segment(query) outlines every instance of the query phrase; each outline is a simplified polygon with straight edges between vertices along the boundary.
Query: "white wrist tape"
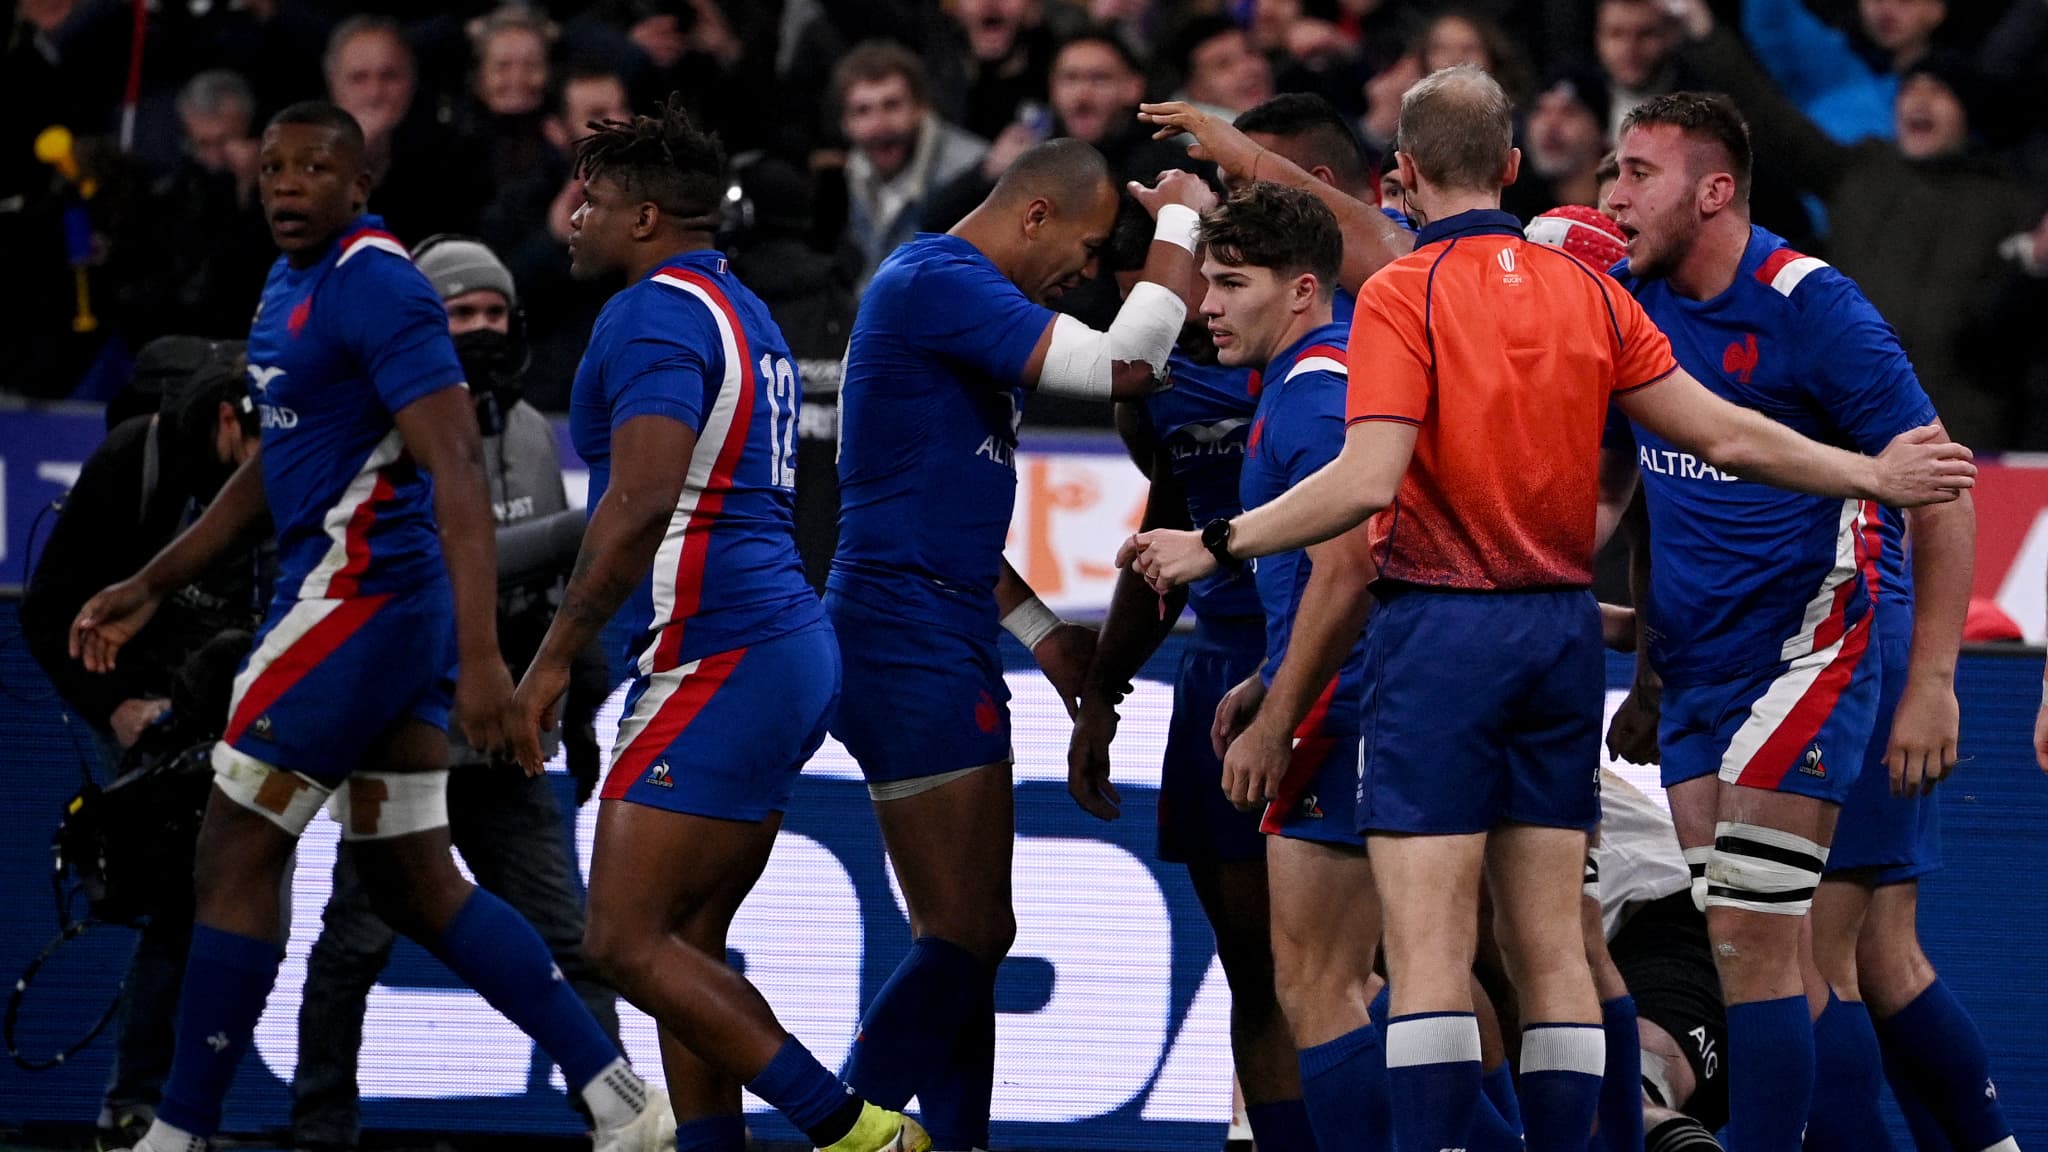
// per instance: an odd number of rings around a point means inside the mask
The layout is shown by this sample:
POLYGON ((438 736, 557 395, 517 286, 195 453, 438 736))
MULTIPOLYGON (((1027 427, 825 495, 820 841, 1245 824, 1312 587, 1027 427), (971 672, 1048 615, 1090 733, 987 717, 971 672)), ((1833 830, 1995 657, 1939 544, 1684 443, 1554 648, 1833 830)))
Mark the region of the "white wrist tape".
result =
POLYGON ((1196 248, 1200 217, 1192 208, 1181 204, 1173 203, 1163 205, 1157 214, 1153 239, 1174 244, 1193 254, 1196 248))
POLYGON ((1186 315, 1186 305, 1175 292, 1156 283, 1143 280, 1133 287, 1107 332, 1097 332, 1075 318, 1062 314, 1056 318, 1037 388, 1045 393, 1107 400, 1112 396, 1114 362, 1145 362, 1161 380, 1186 315))
POLYGON ((1001 619, 1002 627, 1017 639, 1027 650, 1031 650, 1064 621, 1037 597, 1032 596, 1014 608, 1001 619))

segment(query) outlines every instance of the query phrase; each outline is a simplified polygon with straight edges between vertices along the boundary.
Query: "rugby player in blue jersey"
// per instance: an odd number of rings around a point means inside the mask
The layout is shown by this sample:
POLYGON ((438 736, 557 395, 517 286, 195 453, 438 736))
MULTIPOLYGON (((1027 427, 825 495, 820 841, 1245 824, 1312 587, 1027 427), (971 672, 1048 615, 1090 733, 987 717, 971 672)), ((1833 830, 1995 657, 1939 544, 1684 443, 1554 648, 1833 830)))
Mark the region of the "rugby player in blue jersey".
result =
POLYGON ((258 190, 281 256, 269 276, 248 343, 248 374, 264 431, 260 453, 239 469, 202 517, 135 576, 88 601, 73 626, 72 651, 94 669, 108 669, 166 592, 184 585, 234 543, 274 521, 278 544, 278 591, 255 647, 238 676, 197 852, 197 914, 180 1002, 174 1061, 156 1120, 137 1146, 153 1152, 197 1152, 217 1134, 225 1096, 277 975, 284 931, 278 889, 299 836, 330 795, 379 917, 429 950, 542 1046, 593 1114, 599 1152, 646 1152, 668 1145, 673 1124, 665 1098, 643 1085, 555 968, 544 942, 506 903, 462 878, 451 857, 446 798, 450 706, 469 746, 503 748, 512 730, 511 682, 496 641, 493 530, 477 426, 439 298, 396 239, 363 210, 372 182, 360 126, 334 105, 305 101, 278 112, 262 136, 258 190))
POLYGON ((1188 310, 1197 214, 1215 199, 1198 177, 1178 171, 1132 193, 1158 218, 1142 274, 1106 332, 1052 312, 1045 304, 1094 273, 1117 212, 1117 190, 1100 155, 1079 140, 1056 140, 1034 147, 1011 166, 986 201, 945 235, 922 234, 885 260, 861 300, 841 391, 841 535, 828 584, 827 607, 839 640, 845 681, 833 732, 860 763, 910 915, 913 948, 867 1011, 845 1074, 856 1091, 887 1109, 918 1097, 936 1148, 949 1152, 987 1146, 993 1068, 995 971, 1016 933, 1010 893, 1013 828, 1010 727, 997 631, 1005 627, 1031 650, 1071 711, 1077 704, 1093 650, 1093 631, 1061 623, 1002 558, 1015 494, 1016 431, 1027 391, 1038 390, 1105 400, 1140 397, 1156 385, 1188 310))

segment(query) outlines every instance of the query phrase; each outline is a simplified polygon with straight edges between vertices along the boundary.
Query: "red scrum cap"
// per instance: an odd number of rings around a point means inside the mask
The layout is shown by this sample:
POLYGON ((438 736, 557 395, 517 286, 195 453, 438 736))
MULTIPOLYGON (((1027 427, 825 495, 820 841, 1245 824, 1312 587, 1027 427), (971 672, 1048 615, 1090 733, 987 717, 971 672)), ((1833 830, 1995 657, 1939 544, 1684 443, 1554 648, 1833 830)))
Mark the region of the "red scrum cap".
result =
POLYGON ((1530 221, 1525 228, 1525 238, 1531 242, 1559 248, 1604 272, 1627 257, 1626 238, 1616 224, 1590 206, 1566 205, 1545 212, 1530 221))

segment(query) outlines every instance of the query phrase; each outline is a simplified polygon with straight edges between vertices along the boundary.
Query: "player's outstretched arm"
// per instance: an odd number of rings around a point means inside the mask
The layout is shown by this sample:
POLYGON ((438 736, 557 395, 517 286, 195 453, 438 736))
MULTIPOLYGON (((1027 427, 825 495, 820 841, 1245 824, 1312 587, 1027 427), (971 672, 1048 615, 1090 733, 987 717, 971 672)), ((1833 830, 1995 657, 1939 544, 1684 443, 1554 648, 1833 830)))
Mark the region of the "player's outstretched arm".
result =
POLYGON ((512 681, 499 649, 496 627, 497 585, 494 539, 495 524, 490 505, 474 405, 466 388, 440 388, 406 404, 394 414, 394 421, 409 455, 433 476, 435 512, 443 554, 453 589, 459 662, 455 709, 462 736, 474 748, 489 751, 506 747, 512 681))
POLYGON ((1875 458, 1819 444, 1762 414, 1721 399, 1679 368, 1666 378, 1616 397, 1630 419, 1724 472, 1777 487, 1829 497, 1874 500, 1892 507, 1914 507, 1953 500, 1974 485, 1976 469, 1969 449, 1950 440, 1937 424, 1902 433, 1875 458))
MULTIPOLYGON (((1399 421, 1362 420, 1348 427, 1343 448, 1337 458, 1273 501, 1232 519, 1226 550, 1233 560, 1244 560, 1315 545, 1348 531, 1392 503, 1413 454, 1417 430, 1414 425, 1399 421)), ((1119 566, 1133 566, 1159 590, 1190 582, 1214 572, 1218 563, 1195 532, 1148 531, 1126 544, 1117 557, 1119 566)))
POLYGON ((530 775, 541 771, 540 731, 553 726, 556 705, 567 688, 573 661, 598 635, 650 569, 677 506, 697 440, 696 432, 678 419, 660 415, 641 415, 626 420, 612 432, 612 476, 605 492, 592 512, 562 602, 520 684, 515 699, 514 755, 530 775))
POLYGON ((1362 523, 1328 540, 1307 548, 1311 572, 1296 613, 1288 646, 1255 719, 1230 745, 1224 759, 1223 788, 1234 805, 1248 811, 1275 799, 1290 762, 1293 735, 1327 685, 1335 678, 1366 623, 1372 603, 1367 590, 1376 573, 1367 527, 1362 523))
POLYGON ((1926 794, 1957 763, 1960 717, 1954 682, 1973 577, 1975 522, 1973 501, 1967 493, 1955 501, 1913 509, 1906 513, 1914 577, 1914 621, 1906 685, 1893 717, 1885 756, 1894 795, 1926 794))
POLYGON ((112 671, 119 649, 148 623, 163 595, 195 581, 207 568, 265 522, 267 508, 259 449, 235 471, 200 517, 152 558, 135 576, 102 590, 83 605, 70 627, 68 653, 94 673, 112 671))
POLYGON ((1605 743, 1612 756, 1632 763, 1652 765, 1662 762, 1658 737, 1661 715, 1661 678, 1649 661, 1650 631, 1647 621, 1652 557, 1646 494, 1639 492, 1627 507, 1622 518, 1629 545, 1629 582, 1635 617, 1635 662, 1632 686, 1611 720, 1605 743))
POLYGON ((1212 189, 1191 173, 1176 171, 1164 174, 1154 188, 1131 182, 1129 192, 1158 222, 1139 281, 1126 298, 1108 329, 1099 333, 1072 316, 1057 315, 1045 326, 1023 367, 1022 384, 1041 391, 1084 398, 1126 400, 1143 398, 1165 374, 1165 366, 1188 314, 1199 306, 1195 252, 1199 216, 1217 203, 1212 189))
MULTIPOLYGON (((1179 588, 1161 597, 1138 575, 1128 569, 1120 572, 1098 636, 1094 655, 1085 680, 1069 752, 1069 791, 1084 810, 1104 820, 1113 819, 1119 814, 1120 798, 1110 780, 1110 748, 1119 720, 1116 708, 1139 670, 1161 644, 1186 605, 1186 591, 1179 588)), ((1152 480, 1141 528, 1186 528, 1188 524, 1186 497, 1163 459, 1151 467, 1152 480)))
POLYGON ((1413 235, 1395 224, 1374 205, 1367 204, 1314 176, 1284 157, 1258 145, 1230 123, 1185 102, 1140 104, 1138 120, 1157 127, 1153 139, 1166 140, 1185 133, 1195 137, 1187 152, 1192 159, 1213 161, 1234 182, 1268 181, 1310 192, 1326 205, 1337 218, 1345 245, 1338 283, 1354 293, 1379 268, 1413 250, 1413 235))

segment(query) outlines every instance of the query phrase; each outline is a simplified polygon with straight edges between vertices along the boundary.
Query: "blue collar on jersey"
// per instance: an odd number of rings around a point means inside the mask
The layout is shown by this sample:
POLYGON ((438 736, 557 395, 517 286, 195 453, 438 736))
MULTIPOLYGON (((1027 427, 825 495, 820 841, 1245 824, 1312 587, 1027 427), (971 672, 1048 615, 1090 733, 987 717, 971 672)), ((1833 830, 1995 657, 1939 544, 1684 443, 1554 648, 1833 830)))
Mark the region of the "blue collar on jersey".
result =
POLYGON ((726 258, 723 252, 715 247, 707 247, 676 253, 655 264, 643 278, 650 279, 665 269, 678 266, 710 265, 714 270, 718 270, 726 258))
POLYGON ((1475 235, 1509 235, 1519 238, 1523 235, 1522 225, 1513 214, 1499 210, 1471 210, 1437 221, 1432 221, 1419 230, 1415 239, 1415 248, 1420 248, 1442 240, 1475 235))

